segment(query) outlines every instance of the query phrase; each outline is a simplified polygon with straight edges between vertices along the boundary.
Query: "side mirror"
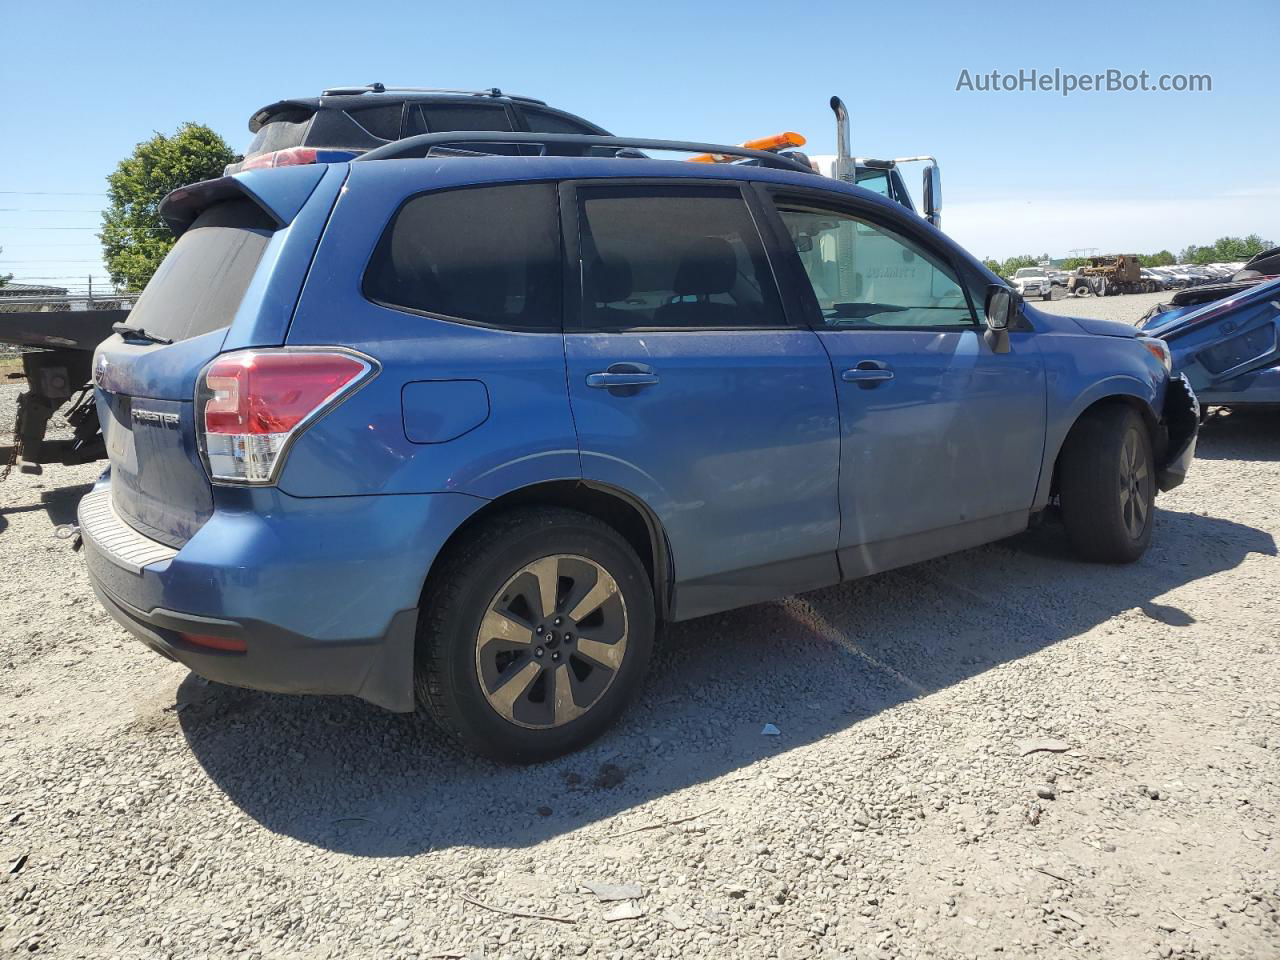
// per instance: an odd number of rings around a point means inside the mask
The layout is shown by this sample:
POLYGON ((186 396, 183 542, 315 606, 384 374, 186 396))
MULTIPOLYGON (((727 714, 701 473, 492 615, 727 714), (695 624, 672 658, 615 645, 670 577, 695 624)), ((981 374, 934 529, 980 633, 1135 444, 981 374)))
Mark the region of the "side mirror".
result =
POLYGON ((930 163, 923 170, 923 202, 926 218, 934 227, 941 229, 942 195, 941 190, 940 168, 934 163, 930 163))
POLYGON ((1006 331, 1009 327, 1016 307, 1012 291, 1006 286, 999 284, 992 284, 988 286, 985 306, 986 322, 988 327, 991 331, 998 332, 1006 331))

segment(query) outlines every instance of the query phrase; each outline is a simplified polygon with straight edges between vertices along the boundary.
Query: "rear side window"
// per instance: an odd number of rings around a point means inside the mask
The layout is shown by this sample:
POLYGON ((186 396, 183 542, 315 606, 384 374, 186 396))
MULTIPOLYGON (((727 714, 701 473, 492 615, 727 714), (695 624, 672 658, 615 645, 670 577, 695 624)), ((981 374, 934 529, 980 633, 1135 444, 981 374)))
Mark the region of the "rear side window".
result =
POLYGON ((563 280, 556 187, 551 184, 510 184, 424 194, 408 200, 397 212, 380 239, 364 276, 364 296, 385 306, 448 319, 522 330, 559 330, 561 326, 561 292, 563 280))
POLYGON ((178 240, 129 314, 128 324, 179 342, 230 325, 251 281, 276 224, 258 205, 246 199, 221 202, 204 211, 178 240))
POLYGON ((375 137, 389 141, 398 139, 400 135, 403 103, 395 102, 356 107, 346 110, 347 114, 368 133, 375 137))
POLYGON ((527 107, 522 107, 523 112, 530 132, 557 134, 583 134, 596 135, 597 131, 584 123, 567 118, 550 112, 527 107))
POLYGON ((786 320, 761 240, 741 193, 731 188, 605 188, 580 189, 580 239, 584 275, 583 323, 589 329, 667 328, 675 329, 785 326, 786 320))
POLYGON ((314 113, 311 109, 299 107, 272 114, 268 122, 261 126, 245 152, 245 157, 250 158, 261 154, 303 145, 314 113))

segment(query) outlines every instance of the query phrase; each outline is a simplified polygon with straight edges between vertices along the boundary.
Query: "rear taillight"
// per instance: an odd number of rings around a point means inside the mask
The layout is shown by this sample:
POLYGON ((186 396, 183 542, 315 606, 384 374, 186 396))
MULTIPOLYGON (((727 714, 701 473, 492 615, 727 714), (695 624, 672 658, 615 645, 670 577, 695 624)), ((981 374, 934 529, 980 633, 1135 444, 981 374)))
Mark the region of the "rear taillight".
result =
POLYGON ((262 154, 243 161, 237 168, 238 172, 249 170, 321 163, 332 163, 349 161, 359 155, 357 151, 331 150, 303 147, 292 147, 262 154))
POLYGON ((200 375, 196 396, 196 419, 200 446, 210 477, 214 480, 256 484, 273 484, 291 441, 303 430, 375 374, 375 364, 372 360, 348 350, 320 349, 260 349, 232 352, 216 358, 200 375))
POLYGON ((295 147, 261 154, 250 159, 244 161, 240 168, 242 170, 313 164, 317 162, 317 152, 316 148, 295 147))

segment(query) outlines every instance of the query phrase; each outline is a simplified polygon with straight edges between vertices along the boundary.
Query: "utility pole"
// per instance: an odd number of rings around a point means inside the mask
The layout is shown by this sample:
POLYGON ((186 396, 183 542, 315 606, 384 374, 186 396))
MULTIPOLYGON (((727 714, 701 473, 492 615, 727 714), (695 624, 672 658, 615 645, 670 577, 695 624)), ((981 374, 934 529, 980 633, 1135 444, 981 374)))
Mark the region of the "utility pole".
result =
POLYGON ((93 299, 92 277, 91 273, 88 277, 88 298, 91 302, 93 299))

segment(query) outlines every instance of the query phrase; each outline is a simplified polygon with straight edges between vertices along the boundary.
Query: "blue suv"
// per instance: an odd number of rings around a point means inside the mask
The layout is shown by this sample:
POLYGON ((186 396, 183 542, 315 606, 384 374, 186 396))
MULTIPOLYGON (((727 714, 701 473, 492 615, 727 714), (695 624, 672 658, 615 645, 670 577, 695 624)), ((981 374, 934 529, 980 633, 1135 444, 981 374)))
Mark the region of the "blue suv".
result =
POLYGON ((582 145, 630 150, 630 156, 476 156, 437 133, 403 141, 353 162, 244 172, 175 191, 162 208, 179 239, 122 329, 97 349, 93 378, 111 466, 79 507, 86 557, 98 599, 150 648, 212 680, 271 691, 354 695, 397 712, 423 707, 470 748, 498 758, 530 762, 574 749, 603 732, 640 685, 659 625, 822 587, 1016 534, 1052 508, 1084 559, 1133 562, 1152 537, 1154 494, 1181 482, 1193 455, 1198 418, 1191 388, 1170 374, 1168 347, 1124 325, 1041 314, 940 232, 896 203, 776 155, 712 145, 741 162, 705 166, 641 155, 660 142, 585 137, 582 145))

